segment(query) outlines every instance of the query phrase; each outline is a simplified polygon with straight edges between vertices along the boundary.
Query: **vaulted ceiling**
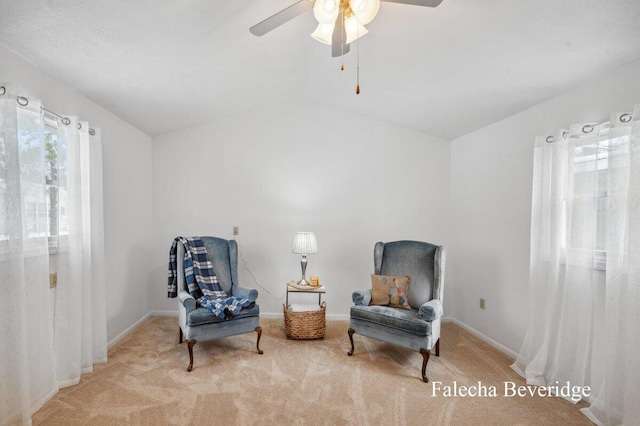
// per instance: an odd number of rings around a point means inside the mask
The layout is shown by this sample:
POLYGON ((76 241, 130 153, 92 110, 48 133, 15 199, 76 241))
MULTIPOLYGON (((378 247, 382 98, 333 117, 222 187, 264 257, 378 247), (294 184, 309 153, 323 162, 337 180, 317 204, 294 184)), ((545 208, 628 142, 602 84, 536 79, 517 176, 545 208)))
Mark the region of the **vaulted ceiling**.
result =
POLYGON ((250 34, 248 28, 297 0, 0 0, 0 44, 152 136, 288 101, 305 99, 449 139, 455 138, 546 100, 593 78, 640 59, 640 0, 446 0, 436 9, 382 2, 377 18, 367 26, 370 32, 361 38, 359 49, 361 94, 355 95, 356 47, 344 58, 345 70, 340 72, 340 58, 331 58, 330 49, 309 37, 317 25, 310 11, 260 38, 250 34))

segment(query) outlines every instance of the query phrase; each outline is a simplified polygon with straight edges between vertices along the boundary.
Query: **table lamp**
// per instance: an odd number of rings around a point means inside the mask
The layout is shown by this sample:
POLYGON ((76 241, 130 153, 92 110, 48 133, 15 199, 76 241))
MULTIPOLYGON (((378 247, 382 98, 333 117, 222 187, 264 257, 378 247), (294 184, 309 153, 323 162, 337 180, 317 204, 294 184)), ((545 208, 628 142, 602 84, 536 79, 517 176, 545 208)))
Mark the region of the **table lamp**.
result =
POLYGON ((297 232, 293 242, 292 253, 302 255, 301 263, 302 273, 302 279, 296 283, 301 286, 305 286, 310 285, 305 278, 307 262, 306 256, 310 254, 314 254, 318 252, 318 248, 316 238, 314 232, 297 232))

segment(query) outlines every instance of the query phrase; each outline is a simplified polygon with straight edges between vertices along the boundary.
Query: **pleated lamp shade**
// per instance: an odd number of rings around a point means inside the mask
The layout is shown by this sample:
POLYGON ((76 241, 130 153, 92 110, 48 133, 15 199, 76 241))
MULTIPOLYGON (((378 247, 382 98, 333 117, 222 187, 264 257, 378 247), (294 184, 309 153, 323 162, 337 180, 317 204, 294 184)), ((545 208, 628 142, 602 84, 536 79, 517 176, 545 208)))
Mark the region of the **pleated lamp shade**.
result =
POLYGON ((295 237, 293 243, 292 253, 305 255, 318 253, 318 249, 316 237, 313 232, 297 232, 295 237))

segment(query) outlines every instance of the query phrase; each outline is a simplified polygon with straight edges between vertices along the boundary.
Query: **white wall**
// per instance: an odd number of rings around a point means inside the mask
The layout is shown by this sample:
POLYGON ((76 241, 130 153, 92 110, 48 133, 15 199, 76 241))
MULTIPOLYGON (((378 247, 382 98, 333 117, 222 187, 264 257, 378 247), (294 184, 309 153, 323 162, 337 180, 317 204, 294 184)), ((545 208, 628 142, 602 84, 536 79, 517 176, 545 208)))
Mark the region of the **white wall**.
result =
POLYGON ((0 81, 10 82, 24 88, 26 92, 41 99, 44 107, 53 112, 79 116, 89 121, 91 126, 102 128, 104 180, 104 212, 108 341, 111 341, 149 312, 150 308, 148 297, 150 274, 149 249, 151 245, 151 160, 151 138, 90 100, 75 90, 55 80, 6 49, 0 46, 0 81))
POLYGON ((548 134, 573 122, 606 120, 608 112, 628 109, 640 100, 640 62, 600 78, 518 114, 448 143, 441 139, 310 102, 284 104, 153 138, 149 137, 69 87, 53 79, 0 46, 0 80, 14 82, 41 99, 49 110, 79 115, 103 131, 108 335, 110 341, 151 311, 175 311, 175 300, 166 299, 166 264, 169 245, 176 235, 215 235, 232 239, 231 226, 241 226, 238 239, 248 266, 264 290, 255 285, 250 275, 240 267, 241 284, 260 289, 262 312, 281 313, 285 281, 299 277, 299 257, 290 253, 293 234, 300 229, 316 231, 321 252, 309 257, 308 276, 319 275, 328 288, 327 300, 330 315, 348 315, 351 290, 369 287, 373 245, 377 240, 418 239, 448 246, 445 313, 516 353, 526 333, 532 158, 534 136, 548 134), (486 310, 479 310, 479 297, 487 299, 486 310))
MULTIPOLYGON (((303 101, 285 104, 153 138, 153 271, 155 279, 152 294, 152 309, 176 311, 178 301, 166 298, 166 273, 169 248, 174 237, 180 235, 211 235, 231 239, 233 226, 239 226, 238 241, 247 264, 264 290, 255 284, 239 262, 240 285, 259 289, 261 313, 281 314, 286 281, 300 277, 300 257, 290 252, 295 231, 315 231, 320 253, 309 256, 307 276, 318 275, 327 288, 328 315, 348 316, 352 290, 370 288, 369 274, 373 273, 373 246, 378 241, 413 239, 448 245, 450 237, 449 178, 449 144, 444 140, 314 103, 303 101)), ((450 302, 445 288, 445 310, 450 302)))
POLYGON ((564 94, 482 129, 452 141, 451 156, 452 264, 455 275, 452 287, 454 300, 453 315, 462 324, 472 328, 514 352, 519 351, 527 329, 531 192, 534 137, 547 134, 576 122, 607 121, 611 112, 629 110, 640 101, 640 61, 625 68, 582 85, 564 94), (486 298, 486 310, 479 310, 479 298, 486 298))

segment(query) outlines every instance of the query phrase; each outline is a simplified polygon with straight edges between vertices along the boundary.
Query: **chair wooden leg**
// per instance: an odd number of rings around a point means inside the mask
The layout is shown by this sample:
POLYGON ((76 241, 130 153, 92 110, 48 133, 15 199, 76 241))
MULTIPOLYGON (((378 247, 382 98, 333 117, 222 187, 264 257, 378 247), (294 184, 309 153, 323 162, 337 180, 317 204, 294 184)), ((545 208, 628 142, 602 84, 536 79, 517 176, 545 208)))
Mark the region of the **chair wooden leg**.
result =
POLYGON ((195 340, 188 340, 187 338, 186 342, 188 347, 189 353, 190 362, 187 371, 191 372, 193 368, 193 346, 198 342, 195 340))
POLYGON ((426 375, 426 367, 429 359, 430 353, 430 351, 424 348, 421 348, 420 351, 423 357, 422 372, 422 376, 423 382, 427 383, 428 379, 426 375))
POLYGON ((183 334, 181 328, 179 327, 178 343, 181 344, 183 343, 183 334))
POLYGON ((435 345, 435 355, 439 357, 439 340, 441 339, 438 339, 435 345))
POLYGON ((259 354, 263 354, 263 352, 260 348, 259 346, 262 332, 262 328, 260 327, 256 327, 255 331, 257 332, 257 345, 256 343, 257 350, 259 354))
POLYGON ((349 357, 350 356, 354 353, 354 346, 353 337, 352 337, 355 331, 354 329, 350 328, 348 330, 349 340, 350 338, 351 349, 348 353, 349 357))

